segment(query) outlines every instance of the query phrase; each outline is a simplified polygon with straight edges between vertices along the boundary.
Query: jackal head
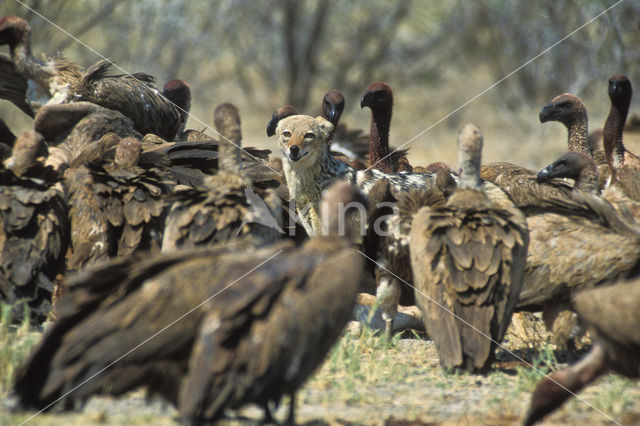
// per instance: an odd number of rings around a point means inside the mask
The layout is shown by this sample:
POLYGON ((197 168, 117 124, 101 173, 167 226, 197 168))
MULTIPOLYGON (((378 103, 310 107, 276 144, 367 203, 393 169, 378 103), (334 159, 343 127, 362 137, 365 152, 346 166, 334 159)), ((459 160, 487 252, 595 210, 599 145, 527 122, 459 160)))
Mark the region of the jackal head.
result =
POLYGON ((333 125, 328 121, 320 116, 315 118, 305 115, 294 115, 284 119, 279 122, 276 130, 279 146, 283 154, 283 159, 291 163, 296 163, 296 167, 305 164, 311 164, 317 161, 323 156, 329 135, 333 129, 333 125))

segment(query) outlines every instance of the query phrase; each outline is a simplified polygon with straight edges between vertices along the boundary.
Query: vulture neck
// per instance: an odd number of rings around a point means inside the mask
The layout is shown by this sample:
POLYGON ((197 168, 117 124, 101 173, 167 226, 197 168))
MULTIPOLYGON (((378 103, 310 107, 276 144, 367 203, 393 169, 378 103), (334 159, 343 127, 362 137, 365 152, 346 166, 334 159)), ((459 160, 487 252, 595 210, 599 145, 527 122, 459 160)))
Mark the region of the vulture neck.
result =
POLYGON ((389 135, 392 112, 392 105, 386 105, 383 107, 379 107, 372 110, 369 151, 371 167, 382 171, 386 173, 392 173, 391 162, 389 154, 389 135))
POLYGON ((577 152, 585 154, 591 157, 593 156, 592 152, 587 142, 588 132, 588 120, 586 111, 578 113, 574 119, 567 125, 568 135, 568 150, 571 152, 577 152))
POLYGON ((626 119, 628 113, 629 105, 622 105, 612 102, 611 108, 605 123, 603 133, 603 145, 607 161, 613 172, 623 165, 625 150, 622 139, 623 130, 626 119))
POLYGON ((10 45, 10 53, 13 61, 20 73, 36 82, 43 87, 49 89, 49 80, 52 76, 50 72, 47 72, 40 62, 36 61, 33 57, 31 48, 30 35, 30 31, 25 31, 14 41, 10 45))
POLYGON ((480 173, 481 157, 478 153, 467 152, 461 149, 459 156, 460 178, 459 185, 461 188, 474 189, 481 189, 480 173))
POLYGON ((242 161, 240 144, 233 145, 236 143, 235 138, 230 138, 233 143, 222 139, 219 144, 219 169, 231 172, 240 173, 242 161))

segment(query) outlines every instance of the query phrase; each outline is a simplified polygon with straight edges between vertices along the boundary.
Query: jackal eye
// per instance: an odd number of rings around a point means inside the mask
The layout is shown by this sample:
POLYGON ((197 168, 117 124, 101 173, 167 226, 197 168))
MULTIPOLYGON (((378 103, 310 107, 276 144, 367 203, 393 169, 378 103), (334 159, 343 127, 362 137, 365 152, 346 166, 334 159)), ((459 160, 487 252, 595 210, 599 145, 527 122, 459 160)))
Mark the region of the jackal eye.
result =
POLYGON ((314 133, 309 132, 307 133, 306 133, 304 137, 306 138, 304 139, 310 139, 314 137, 315 136, 314 133))
POLYGON ((283 136, 288 137, 292 136, 291 135, 290 131, 284 131, 283 134, 283 136))

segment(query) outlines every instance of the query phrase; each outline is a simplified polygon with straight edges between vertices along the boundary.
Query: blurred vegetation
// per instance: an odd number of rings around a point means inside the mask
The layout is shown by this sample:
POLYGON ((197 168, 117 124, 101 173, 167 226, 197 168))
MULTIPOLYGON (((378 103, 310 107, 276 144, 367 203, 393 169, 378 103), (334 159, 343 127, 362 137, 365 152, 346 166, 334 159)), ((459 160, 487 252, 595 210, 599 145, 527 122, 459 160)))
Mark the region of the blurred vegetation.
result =
MULTIPOLYGON (((264 125, 273 109, 288 102, 311 115, 318 111, 322 94, 335 87, 347 96, 346 122, 353 123, 348 114, 358 114, 356 127, 367 127, 368 114, 360 111, 358 100, 364 88, 373 80, 387 81, 396 91, 396 112, 392 133, 407 140, 616 3, 616 0, 530 0, 491 0, 435 2, 421 0, 390 2, 383 0, 268 0, 262 1, 242 0, 194 1, 172 0, 122 2, 117 0, 24 0, 26 4, 130 72, 143 71, 157 76, 159 86, 172 77, 187 80, 195 93, 192 113, 208 123, 212 109, 218 102, 233 101, 251 121, 255 116, 259 123, 249 125, 250 132, 261 130, 260 137, 264 138, 264 125)), ((476 113, 460 113, 444 122, 450 131, 469 119, 476 120, 483 130, 489 126, 501 126, 510 131, 508 123, 526 116, 530 126, 537 126, 537 110, 557 94, 568 91, 599 102, 594 109, 588 104, 590 116, 601 120, 608 107, 606 80, 615 73, 625 73, 634 82, 640 82, 640 1, 625 1, 528 65, 473 103, 476 113), (489 109, 501 119, 485 119, 489 109)), ((19 3, 9 0, 3 11, 25 17, 32 25, 34 54, 60 52, 86 67, 100 59, 95 53, 76 42, 19 3)), ((562 130, 547 124, 544 133, 551 127, 557 136, 562 130)), ((499 142, 503 136, 484 131, 499 142)), ((0 103, 0 116, 10 107, 0 103)), ((531 135, 531 129, 523 126, 522 135, 531 135)), ((191 122, 191 128, 203 128, 202 124, 191 122)))
POLYGON ((41 337, 41 333, 36 329, 30 326, 28 308, 25 306, 25 317, 20 325, 14 325, 10 319, 12 306, 0 303, 0 398, 7 395, 12 384, 15 373, 20 364, 25 360, 29 352, 35 345, 41 337))

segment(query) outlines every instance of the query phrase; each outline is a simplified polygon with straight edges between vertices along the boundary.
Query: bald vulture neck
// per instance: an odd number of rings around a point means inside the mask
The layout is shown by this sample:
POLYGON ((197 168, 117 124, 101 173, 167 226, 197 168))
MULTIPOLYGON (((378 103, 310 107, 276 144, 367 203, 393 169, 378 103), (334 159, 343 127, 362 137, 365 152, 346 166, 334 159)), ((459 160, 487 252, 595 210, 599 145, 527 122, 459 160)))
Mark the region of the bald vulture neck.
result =
POLYGON ((615 170, 623 164, 625 151, 622 139, 623 130, 629 107, 628 105, 617 105, 613 102, 604 126, 603 135, 603 144, 607 161, 612 169, 615 170))
POLYGON ((389 154, 389 135, 392 112, 392 105, 386 105, 383 107, 378 107, 372 110, 372 114, 370 134, 370 144, 369 148, 370 162, 372 167, 387 173, 392 173, 391 162, 389 154))

